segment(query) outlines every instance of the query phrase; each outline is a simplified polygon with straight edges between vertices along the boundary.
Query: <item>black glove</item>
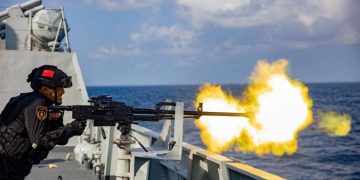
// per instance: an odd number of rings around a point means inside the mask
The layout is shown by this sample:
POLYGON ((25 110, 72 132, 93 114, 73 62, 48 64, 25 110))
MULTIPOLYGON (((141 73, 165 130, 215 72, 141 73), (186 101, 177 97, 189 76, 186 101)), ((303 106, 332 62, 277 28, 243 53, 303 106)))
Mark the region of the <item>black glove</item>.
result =
POLYGON ((79 121, 75 120, 70 123, 66 124, 66 131, 68 135, 68 136, 72 137, 70 136, 80 135, 82 134, 86 126, 86 122, 84 121, 79 121))

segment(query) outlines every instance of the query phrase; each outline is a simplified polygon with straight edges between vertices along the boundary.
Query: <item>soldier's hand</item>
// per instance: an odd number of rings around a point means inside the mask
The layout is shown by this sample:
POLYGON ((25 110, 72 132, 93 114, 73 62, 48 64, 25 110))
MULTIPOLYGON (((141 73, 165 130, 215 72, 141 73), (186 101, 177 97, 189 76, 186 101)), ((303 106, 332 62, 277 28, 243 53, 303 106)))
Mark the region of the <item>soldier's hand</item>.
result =
POLYGON ((49 120, 57 120, 62 119, 63 115, 61 112, 50 112, 49 115, 49 120))
POLYGON ((86 122, 84 121, 79 121, 75 120, 71 122, 66 125, 67 129, 67 130, 72 136, 77 135, 81 135, 83 132, 86 126, 86 122))

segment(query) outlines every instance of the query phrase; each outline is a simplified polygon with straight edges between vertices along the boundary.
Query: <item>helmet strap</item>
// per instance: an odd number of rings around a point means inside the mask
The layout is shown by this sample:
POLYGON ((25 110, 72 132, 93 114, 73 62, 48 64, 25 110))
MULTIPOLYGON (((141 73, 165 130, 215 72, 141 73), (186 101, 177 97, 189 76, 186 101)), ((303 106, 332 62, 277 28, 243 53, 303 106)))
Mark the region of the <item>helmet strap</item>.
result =
POLYGON ((60 105, 57 100, 57 87, 54 87, 54 91, 55 95, 54 100, 55 105, 60 105))

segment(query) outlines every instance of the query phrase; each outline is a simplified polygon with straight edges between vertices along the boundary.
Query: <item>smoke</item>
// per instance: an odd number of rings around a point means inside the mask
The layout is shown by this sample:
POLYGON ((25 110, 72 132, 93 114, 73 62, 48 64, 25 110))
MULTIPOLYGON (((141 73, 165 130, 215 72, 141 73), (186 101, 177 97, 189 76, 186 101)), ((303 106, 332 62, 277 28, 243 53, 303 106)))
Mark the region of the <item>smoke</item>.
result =
POLYGON ((334 112, 319 112, 318 115, 319 119, 318 128, 319 130, 327 133, 331 136, 345 136, 350 132, 351 128, 351 119, 350 115, 343 113, 345 114, 341 114, 334 112))

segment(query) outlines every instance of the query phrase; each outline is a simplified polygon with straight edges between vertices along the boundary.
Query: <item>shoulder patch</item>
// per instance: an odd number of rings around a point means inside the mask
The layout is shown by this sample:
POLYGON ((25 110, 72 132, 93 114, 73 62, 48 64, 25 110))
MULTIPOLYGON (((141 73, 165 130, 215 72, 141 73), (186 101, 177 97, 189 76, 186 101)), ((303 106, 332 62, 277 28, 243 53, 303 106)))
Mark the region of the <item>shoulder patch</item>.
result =
POLYGON ((39 119, 41 121, 45 120, 47 118, 47 114, 48 110, 47 107, 42 106, 38 106, 36 109, 36 113, 37 119, 39 119))

